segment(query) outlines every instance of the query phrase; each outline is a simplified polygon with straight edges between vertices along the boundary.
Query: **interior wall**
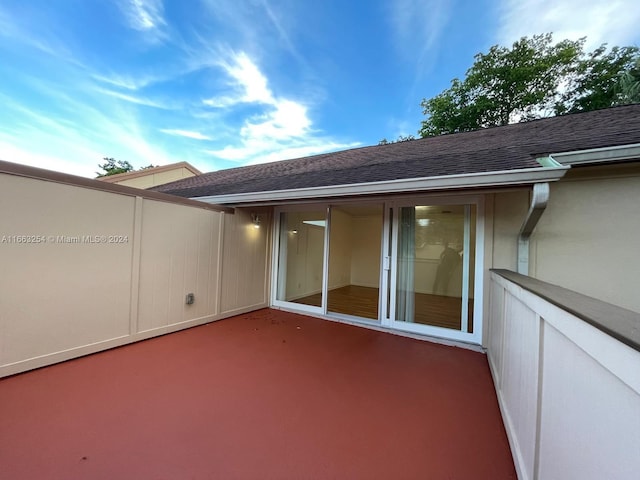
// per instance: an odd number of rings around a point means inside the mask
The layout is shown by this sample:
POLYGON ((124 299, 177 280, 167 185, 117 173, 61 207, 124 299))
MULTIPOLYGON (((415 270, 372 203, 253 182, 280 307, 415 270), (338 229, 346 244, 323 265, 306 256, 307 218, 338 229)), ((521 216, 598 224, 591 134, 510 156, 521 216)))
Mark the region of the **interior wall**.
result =
POLYGON ((2 173, 0 179, 0 377, 222 318, 238 313, 267 306, 269 222, 266 218, 258 230, 252 226, 249 212, 240 210, 236 215, 101 190, 2 173), (186 293, 194 293, 194 304, 186 305, 186 293))
POLYGON ((549 203, 531 239, 531 276, 640 313, 640 296, 638 292, 638 273, 640 269, 640 255, 638 249, 640 234, 640 171, 639 167, 619 174, 606 175, 606 171, 598 170, 599 177, 583 175, 578 170, 566 180, 551 185, 549 203))
POLYGON ((354 216, 351 223, 353 248, 351 256, 350 275, 350 282, 352 285, 378 288, 380 283, 381 241, 383 222, 382 214, 378 215, 364 216, 354 216))
POLYGON ((354 233, 353 228, 352 216, 338 208, 331 209, 330 238, 328 285, 329 290, 349 285, 351 284, 351 272, 353 243, 352 238, 354 233))
POLYGON ((290 301, 310 295, 320 293, 322 289, 324 252, 325 228, 320 226, 307 223, 304 221, 325 221, 325 215, 324 211, 313 211, 309 212, 287 212, 282 214, 286 219, 286 225, 281 224, 281 228, 285 229, 281 234, 281 241, 286 237, 286 267, 286 273, 285 300, 290 301))

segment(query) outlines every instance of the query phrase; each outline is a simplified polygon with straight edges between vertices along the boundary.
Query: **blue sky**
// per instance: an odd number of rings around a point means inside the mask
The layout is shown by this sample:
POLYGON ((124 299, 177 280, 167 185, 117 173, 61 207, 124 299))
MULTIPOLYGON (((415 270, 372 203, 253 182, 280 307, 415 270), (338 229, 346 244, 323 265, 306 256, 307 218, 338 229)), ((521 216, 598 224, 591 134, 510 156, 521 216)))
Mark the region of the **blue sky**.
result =
POLYGON ((291 158, 375 143, 382 139, 417 133, 422 117, 420 102, 447 88, 454 77, 463 77, 474 55, 497 43, 508 45, 522 36, 553 31, 556 39, 588 37, 588 50, 606 41, 610 45, 640 45, 640 8, 635 0, 489 0, 467 1, 425 0, 322 0, 0 0, 0 159, 94 178, 103 156, 129 161, 135 168, 186 161, 205 171, 291 158))

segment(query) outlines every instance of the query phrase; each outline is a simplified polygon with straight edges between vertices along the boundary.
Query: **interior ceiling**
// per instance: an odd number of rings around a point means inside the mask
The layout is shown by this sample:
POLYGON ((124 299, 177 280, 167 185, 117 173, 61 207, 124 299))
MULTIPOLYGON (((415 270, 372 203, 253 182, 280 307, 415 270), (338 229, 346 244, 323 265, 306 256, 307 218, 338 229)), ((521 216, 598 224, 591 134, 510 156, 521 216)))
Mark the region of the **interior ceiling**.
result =
MULTIPOLYGON (((383 212, 382 208, 382 204, 344 204, 342 205, 333 205, 332 209, 345 213, 351 216, 382 216, 383 212)), ((416 218, 425 218, 437 215, 455 214, 458 215, 464 214, 464 205, 433 205, 431 206, 416 206, 416 218)), ((324 218, 324 211, 318 211, 315 219, 319 219, 324 218)), ((305 212, 306 218, 309 217, 309 212, 305 212)))
POLYGON ((345 205, 332 206, 333 209, 338 210, 352 216, 375 216, 377 215, 382 216, 383 212, 382 208, 382 204, 359 205, 357 204, 347 204, 345 205))

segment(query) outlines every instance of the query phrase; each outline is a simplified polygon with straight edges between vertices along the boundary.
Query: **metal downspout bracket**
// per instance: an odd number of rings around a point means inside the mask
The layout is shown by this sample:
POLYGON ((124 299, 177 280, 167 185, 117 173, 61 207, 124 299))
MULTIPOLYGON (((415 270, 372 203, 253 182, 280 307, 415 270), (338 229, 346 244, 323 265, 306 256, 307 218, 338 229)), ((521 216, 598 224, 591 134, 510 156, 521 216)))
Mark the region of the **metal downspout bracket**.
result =
POLYGON ((518 247, 517 270, 519 274, 528 275, 529 267, 529 239, 535 228, 547 205, 549 197, 549 183, 536 183, 533 187, 531 202, 529 210, 520 230, 518 238, 518 247))

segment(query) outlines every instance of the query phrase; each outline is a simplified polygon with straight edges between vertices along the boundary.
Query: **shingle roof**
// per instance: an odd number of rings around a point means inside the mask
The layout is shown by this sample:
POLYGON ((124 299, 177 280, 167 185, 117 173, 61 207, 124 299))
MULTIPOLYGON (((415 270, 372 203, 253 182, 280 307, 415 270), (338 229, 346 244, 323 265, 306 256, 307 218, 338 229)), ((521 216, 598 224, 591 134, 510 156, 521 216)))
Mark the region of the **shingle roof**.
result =
POLYGON ((535 159, 548 154, 640 143, 640 105, 630 105, 589 112, 555 117, 464 133, 446 135, 384 145, 371 146, 276 162, 217 171, 155 187, 153 190, 185 197, 196 197, 363 183, 393 180, 515 170, 542 167, 535 159))

